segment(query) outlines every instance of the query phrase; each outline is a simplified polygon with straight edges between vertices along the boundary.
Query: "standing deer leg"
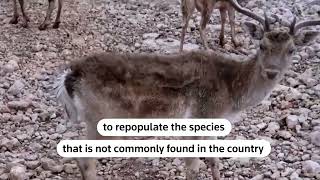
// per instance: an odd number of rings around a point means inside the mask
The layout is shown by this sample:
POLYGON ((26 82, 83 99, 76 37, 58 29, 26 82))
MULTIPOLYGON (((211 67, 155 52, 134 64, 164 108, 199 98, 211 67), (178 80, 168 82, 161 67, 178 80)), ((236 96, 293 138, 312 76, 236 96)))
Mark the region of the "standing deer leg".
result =
POLYGON ((211 9, 204 9, 201 13, 202 18, 201 16, 200 29, 200 34, 202 41, 203 44, 206 50, 210 49, 209 48, 206 35, 206 26, 209 20, 210 20, 210 16, 213 10, 213 8, 211 9))
POLYGON ((59 28, 60 23, 60 19, 62 7, 63 0, 58 0, 58 8, 56 17, 55 21, 53 25, 53 28, 59 28))
MULTIPOLYGON (((211 169, 213 180, 220 180, 219 164, 219 158, 215 157, 209 157, 211 158, 207 158, 209 162, 211 169)), ((218 138, 216 137, 210 137, 210 139, 215 140, 218 138)))
POLYGON ((237 47, 240 45, 235 35, 235 12, 234 8, 230 7, 229 6, 228 11, 229 21, 231 29, 231 34, 232 42, 236 48, 237 47))
POLYGON ((48 27, 49 23, 50 25, 51 15, 54 8, 54 0, 48 0, 49 4, 46 15, 44 22, 39 26, 39 30, 44 30, 48 27))
POLYGON ((181 35, 180 46, 179 52, 181 53, 183 50, 184 41, 186 32, 189 24, 190 19, 195 9, 195 6, 194 1, 186 0, 182 0, 181 11, 182 11, 183 23, 182 31, 181 35))
POLYGON ((18 19, 19 15, 17 11, 17 5, 16 0, 13 0, 13 9, 14 13, 13 11, 13 16, 11 20, 8 22, 12 24, 17 24, 18 23, 18 19))
POLYGON ((28 21, 30 21, 28 16, 26 15, 25 11, 24 0, 19 0, 19 5, 20 3, 21 10, 23 17, 23 22, 22 26, 26 28, 27 26, 28 28, 28 21))
POLYGON ((219 9, 220 11, 221 23, 221 27, 219 39, 219 43, 221 47, 224 47, 225 43, 224 39, 225 25, 227 13, 225 8, 221 8, 219 9))
MULTIPOLYGON (((97 180, 96 169, 96 159, 92 158, 77 158, 78 167, 79 167, 82 177, 83 180, 97 180)), ((95 127, 89 123, 87 123, 87 135, 86 140, 95 140, 97 139, 97 135, 95 127)), ((87 122, 91 122, 89 121, 87 120, 87 122)), ((95 121, 90 121, 93 122, 95 121)))
MULTIPOLYGON (((196 180, 198 176, 200 167, 200 159, 196 157, 186 157, 184 159, 186 166, 186 179, 189 180, 196 180)), ((184 140, 192 139, 193 140, 201 139, 201 137, 183 137, 184 140)))

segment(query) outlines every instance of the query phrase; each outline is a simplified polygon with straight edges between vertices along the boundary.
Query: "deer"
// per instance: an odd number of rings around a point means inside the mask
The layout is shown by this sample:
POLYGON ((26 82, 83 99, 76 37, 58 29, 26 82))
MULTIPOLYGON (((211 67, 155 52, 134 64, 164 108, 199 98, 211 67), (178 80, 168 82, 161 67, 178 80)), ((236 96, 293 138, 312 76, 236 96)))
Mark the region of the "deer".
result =
POLYGON ((221 28, 219 38, 219 45, 224 48, 225 43, 224 36, 225 26, 227 15, 228 13, 230 28, 231 26, 231 40, 235 47, 237 47, 240 45, 239 42, 235 36, 235 11, 234 9, 227 0, 181 0, 181 5, 182 19, 183 19, 181 36, 180 43, 180 48, 179 52, 182 52, 186 33, 187 29, 189 25, 189 22, 196 8, 201 14, 200 28, 199 30, 201 39, 205 49, 209 49, 206 33, 206 27, 210 19, 211 14, 212 14, 214 9, 219 9, 220 13, 221 24, 221 28))
MULTIPOLYGON (((234 0, 229 0, 230 4, 239 12, 257 21, 259 25, 249 21, 244 23, 245 30, 256 40, 261 44, 255 53, 248 56, 233 56, 224 52, 217 51, 195 50, 174 54, 101 52, 89 55, 70 62, 64 73, 59 74, 55 89, 57 101, 64 107, 66 118, 75 122, 82 121, 86 122, 87 134, 85 138, 89 140, 105 140, 124 139, 124 137, 101 136, 96 129, 97 124, 101 119, 112 118, 136 118, 181 118, 185 119, 200 118, 224 118, 229 119, 235 114, 257 105, 264 99, 269 97, 273 89, 281 80, 292 64, 291 56, 295 53, 297 46, 304 46, 311 42, 318 36, 319 32, 315 31, 298 31, 304 27, 320 25, 320 20, 310 20, 297 22, 295 17, 289 27, 271 28, 266 12, 263 16, 242 7, 234 0)), ((97 180, 95 158, 76 158, 83 180, 97 180)), ((200 158, 184 157, 186 168, 186 179, 191 180, 198 178, 200 158)), ((219 169, 219 157, 207 158, 211 168, 213 180, 219 180, 221 176, 219 169)), ((218 139, 215 137, 182 137, 181 140, 218 139)))
MULTIPOLYGON (((55 0, 48 0, 49 5, 47 10, 45 19, 42 24, 37 28, 40 30, 46 30, 50 23, 51 17, 55 4, 55 0)), ((21 11, 23 17, 22 22, 22 27, 26 28, 28 27, 28 23, 30 20, 30 19, 26 13, 25 10, 24 0, 18 0, 20 5, 21 11)), ((63 0, 58 0, 58 8, 56 18, 52 28, 56 29, 59 28, 60 24, 60 20, 61 12, 63 4, 63 0)), ((13 16, 11 20, 8 22, 11 24, 17 24, 18 22, 19 15, 18 12, 18 6, 16 0, 13 0, 13 16)))

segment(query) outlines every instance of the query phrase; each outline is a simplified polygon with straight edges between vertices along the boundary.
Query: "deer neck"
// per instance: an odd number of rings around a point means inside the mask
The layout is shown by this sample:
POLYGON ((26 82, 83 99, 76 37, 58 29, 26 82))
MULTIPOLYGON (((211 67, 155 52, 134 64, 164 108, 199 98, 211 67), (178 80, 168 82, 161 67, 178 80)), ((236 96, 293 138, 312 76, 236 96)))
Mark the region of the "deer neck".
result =
POLYGON ((237 97, 234 109, 238 109, 239 110, 259 104, 260 102, 266 98, 268 98, 272 90, 279 80, 278 79, 272 80, 264 79, 266 78, 262 75, 263 69, 258 61, 258 60, 257 56, 254 56, 245 64, 243 69, 244 70, 240 71, 239 75, 242 79, 246 79, 246 83, 245 84, 244 82, 242 87, 237 88, 237 92, 241 92, 237 94, 233 97, 237 97))

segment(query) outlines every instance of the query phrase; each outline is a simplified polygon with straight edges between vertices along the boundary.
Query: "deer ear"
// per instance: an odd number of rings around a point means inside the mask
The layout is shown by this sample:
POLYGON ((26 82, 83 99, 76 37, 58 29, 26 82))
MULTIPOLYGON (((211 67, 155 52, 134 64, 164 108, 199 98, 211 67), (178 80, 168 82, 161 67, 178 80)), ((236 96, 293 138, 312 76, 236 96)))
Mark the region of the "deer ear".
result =
POLYGON ((255 24, 247 21, 248 22, 244 22, 243 24, 243 28, 248 32, 249 32, 249 33, 253 39, 260 40, 263 38, 263 34, 264 32, 261 26, 255 24))
POLYGON ((295 44, 301 46, 302 46, 306 45, 314 40, 319 34, 319 32, 315 31, 305 31, 301 33, 300 33, 296 35, 295 34, 294 40, 295 44))

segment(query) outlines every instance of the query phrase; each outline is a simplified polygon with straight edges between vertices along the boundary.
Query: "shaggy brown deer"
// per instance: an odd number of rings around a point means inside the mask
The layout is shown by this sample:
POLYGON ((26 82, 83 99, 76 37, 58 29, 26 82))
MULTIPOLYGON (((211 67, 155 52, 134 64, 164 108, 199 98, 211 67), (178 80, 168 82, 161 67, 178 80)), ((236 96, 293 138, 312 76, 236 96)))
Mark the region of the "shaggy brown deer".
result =
MULTIPOLYGON (((39 30, 45 30, 48 26, 50 24, 51 16, 53 10, 55 5, 55 0, 48 0, 48 4, 49 3, 45 19, 41 25, 39 26, 39 30)), ((29 18, 26 13, 25 11, 24 0, 18 0, 19 2, 23 18, 23 21, 22 26, 24 27, 28 27, 29 18)), ((60 17, 62 8, 63 0, 58 0, 58 8, 57 15, 55 21, 53 25, 53 28, 59 28, 60 22, 60 17)), ((19 17, 17 4, 16 0, 13 0, 13 13, 14 11, 13 17, 10 21, 11 24, 16 24, 18 23, 18 19, 19 17)))
MULTIPOLYGON (((97 132, 96 127, 99 120, 107 118, 227 118, 241 111, 259 104, 263 99, 268 97, 273 88, 283 77, 291 63, 291 57, 295 50, 295 45, 302 46, 314 39, 319 33, 315 31, 308 31, 298 32, 302 27, 320 25, 320 20, 304 21, 296 24, 295 17, 290 27, 284 28, 270 28, 267 16, 260 16, 242 7, 234 0, 230 0, 230 4, 239 12, 256 20, 263 25, 263 27, 250 22, 244 23, 252 37, 260 41, 260 47, 254 56, 235 57, 221 52, 203 51, 192 51, 183 53, 167 55, 151 54, 130 54, 108 53, 95 54, 72 62, 68 71, 61 78, 56 88, 59 101, 64 106, 69 119, 85 121, 87 126, 87 140, 117 139, 122 137, 103 137, 97 132)), ((96 172, 95 158, 78 158, 78 164, 84 180, 93 180, 97 179, 96 172)), ((187 179, 196 179, 199 171, 199 158, 185 158, 187 179)), ((220 180, 219 163, 219 158, 209 158, 213 179, 220 180)), ((189 137, 184 139, 206 139, 189 137)))
POLYGON ((182 52, 184 43, 185 36, 189 23, 191 17, 196 9, 200 12, 201 16, 200 29, 200 36, 205 49, 209 49, 207 39, 206 32, 205 32, 207 24, 214 9, 219 9, 220 13, 221 23, 221 27, 219 39, 219 43, 222 47, 225 45, 224 36, 226 17, 227 19, 227 12, 229 17, 229 22, 231 29, 231 37, 233 43, 236 47, 240 45, 235 36, 235 11, 233 7, 227 0, 181 0, 181 9, 182 13, 183 21, 180 46, 180 52, 182 52))

